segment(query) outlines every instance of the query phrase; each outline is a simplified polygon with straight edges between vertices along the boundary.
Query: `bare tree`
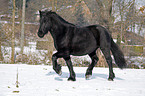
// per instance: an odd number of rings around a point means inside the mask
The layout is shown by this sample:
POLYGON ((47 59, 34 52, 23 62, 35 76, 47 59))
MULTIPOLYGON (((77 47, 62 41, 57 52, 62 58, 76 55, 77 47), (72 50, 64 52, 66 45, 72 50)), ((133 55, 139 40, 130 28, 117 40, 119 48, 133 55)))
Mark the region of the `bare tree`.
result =
POLYGON ((116 6, 115 7, 116 9, 114 10, 116 15, 116 19, 119 19, 116 24, 117 24, 118 27, 119 25, 118 29, 119 27, 118 32, 119 30, 117 38, 117 42, 120 46, 121 42, 121 41, 125 41, 127 43, 124 35, 125 33, 128 29, 131 24, 131 30, 134 31, 135 31, 135 14, 136 16, 135 11, 136 11, 135 4, 135 0, 128 0, 130 1, 123 0, 119 0, 115 2, 116 6))
POLYGON ((13 13, 12 20, 12 43, 11 41, 12 45, 11 44, 12 47, 11 60, 12 65, 14 62, 15 64, 14 60, 15 50, 15 8, 16 8, 15 4, 15 0, 13 0, 13 11, 12 15, 13 13))
POLYGON ((21 35, 21 54, 23 54, 24 46, 24 32, 25 28, 24 30, 25 20, 25 8, 26 2, 27 1, 23 0, 23 4, 22 13, 22 22, 21 35))
POLYGON ((1 38, 2 40, 2 38, 1 25, 0 26, 0 61, 3 61, 2 50, 1 48, 2 44, 1 45, 2 41, 1 38))
POLYGON ((99 20, 99 22, 100 24, 105 26, 110 32, 111 34, 112 30, 113 23, 114 19, 113 21, 112 10, 112 6, 113 0, 101 0, 103 1, 99 0, 96 0, 97 3, 99 8, 99 14, 100 12, 99 17, 100 22, 99 20))

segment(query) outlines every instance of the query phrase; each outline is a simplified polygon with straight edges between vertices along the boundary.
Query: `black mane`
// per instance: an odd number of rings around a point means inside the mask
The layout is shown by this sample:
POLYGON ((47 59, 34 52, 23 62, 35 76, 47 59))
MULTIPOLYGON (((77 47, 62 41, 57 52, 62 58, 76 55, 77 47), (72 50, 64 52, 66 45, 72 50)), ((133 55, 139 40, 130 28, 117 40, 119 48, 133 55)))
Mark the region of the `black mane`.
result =
POLYGON ((51 17, 57 21, 62 23, 67 24, 74 26, 76 26, 74 24, 70 23, 69 22, 65 20, 55 12, 49 11, 46 12, 48 13, 46 14, 51 15, 51 17))

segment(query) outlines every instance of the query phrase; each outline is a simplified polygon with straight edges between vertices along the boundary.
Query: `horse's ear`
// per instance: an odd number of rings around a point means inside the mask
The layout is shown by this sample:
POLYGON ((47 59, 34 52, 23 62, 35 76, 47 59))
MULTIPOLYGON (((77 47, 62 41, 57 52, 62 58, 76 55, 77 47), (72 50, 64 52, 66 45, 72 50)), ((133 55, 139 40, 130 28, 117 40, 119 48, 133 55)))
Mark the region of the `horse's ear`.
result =
POLYGON ((52 13, 52 10, 49 10, 51 11, 47 11, 50 13, 52 13))
POLYGON ((40 9, 39 12, 40 16, 42 12, 41 11, 40 9))

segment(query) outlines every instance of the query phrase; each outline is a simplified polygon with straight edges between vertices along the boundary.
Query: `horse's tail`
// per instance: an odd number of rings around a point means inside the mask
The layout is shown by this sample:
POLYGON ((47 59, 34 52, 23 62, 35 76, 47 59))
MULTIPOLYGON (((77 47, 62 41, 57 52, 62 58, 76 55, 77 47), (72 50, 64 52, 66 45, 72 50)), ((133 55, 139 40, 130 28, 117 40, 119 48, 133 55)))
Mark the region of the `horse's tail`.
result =
POLYGON ((115 60, 115 64, 116 63, 118 67, 122 69, 126 67, 126 61, 125 61, 123 53, 119 47, 113 40, 111 37, 111 50, 115 60))

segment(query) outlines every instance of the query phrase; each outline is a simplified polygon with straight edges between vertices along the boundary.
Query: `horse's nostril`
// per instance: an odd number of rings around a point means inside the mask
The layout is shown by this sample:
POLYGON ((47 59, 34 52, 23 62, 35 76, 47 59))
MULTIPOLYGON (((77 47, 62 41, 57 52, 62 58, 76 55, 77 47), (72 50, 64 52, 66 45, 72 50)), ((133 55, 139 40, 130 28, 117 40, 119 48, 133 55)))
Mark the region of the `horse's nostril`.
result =
POLYGON ((38 31, 38 36, 41 38, 45 37, 44 36, 44 34, 43 34, 39 32, 38 31))

